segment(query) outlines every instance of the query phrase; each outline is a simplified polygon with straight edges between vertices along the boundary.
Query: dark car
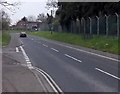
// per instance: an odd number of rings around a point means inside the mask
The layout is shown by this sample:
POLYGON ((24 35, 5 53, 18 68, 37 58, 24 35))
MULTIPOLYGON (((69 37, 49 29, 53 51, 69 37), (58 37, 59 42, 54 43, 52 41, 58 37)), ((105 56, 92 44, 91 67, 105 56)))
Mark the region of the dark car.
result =
POLYGON ((21 32, 20 35, 20 37, 27 37, 27 36, 26 32, 21 32))

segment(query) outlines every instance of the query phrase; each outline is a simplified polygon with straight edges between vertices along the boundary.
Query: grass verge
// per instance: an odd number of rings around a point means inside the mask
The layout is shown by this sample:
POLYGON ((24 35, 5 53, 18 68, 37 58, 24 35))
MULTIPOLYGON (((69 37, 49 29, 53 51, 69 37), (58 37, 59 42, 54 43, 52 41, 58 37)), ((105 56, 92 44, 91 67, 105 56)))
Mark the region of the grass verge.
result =
POLYGON ((2 33, 2 36, 0 38, 0 45, 5 46, 9 44, 11 37, 8 32, 6 32, 2 33))
MULTIPOLYGON (((100 37, 96 36, 88 37, 83 37, 82 35, 78 34, 67 33, 59 32, 53 32, 53 34, 52 34, 48 31, 39 31, 37 32, 28 32, 29 34, 42 37, 50 39, 59 41, 72 44, 85 47, 94 49, 102 51, 111 53, 115 54, 119 54, 120 56, 119 46, 120 40, 116 38, 108 37, 98 36, 100 37)), ((15 32, 14 30, 13 32, 15 32)))

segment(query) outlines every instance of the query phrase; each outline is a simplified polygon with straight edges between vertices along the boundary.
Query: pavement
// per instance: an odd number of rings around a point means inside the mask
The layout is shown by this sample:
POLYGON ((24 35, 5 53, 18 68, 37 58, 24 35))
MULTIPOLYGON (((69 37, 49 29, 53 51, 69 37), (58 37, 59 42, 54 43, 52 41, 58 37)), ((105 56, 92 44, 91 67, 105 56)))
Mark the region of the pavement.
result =
POLYGON ((51 92, 55 92, 43 75, 39 72, 37 71, 33 68, 34 69, 29 69, 25 60, 22 53, 17 53, 15 49, 15 47, 20 46, 21 44, 21 43, 17 38, 16 40, 16 36, 15 36, 13 37, 12 38, 10 44, 2 49, 2 78, 2 92, 47 92, 45 93, 51 92))

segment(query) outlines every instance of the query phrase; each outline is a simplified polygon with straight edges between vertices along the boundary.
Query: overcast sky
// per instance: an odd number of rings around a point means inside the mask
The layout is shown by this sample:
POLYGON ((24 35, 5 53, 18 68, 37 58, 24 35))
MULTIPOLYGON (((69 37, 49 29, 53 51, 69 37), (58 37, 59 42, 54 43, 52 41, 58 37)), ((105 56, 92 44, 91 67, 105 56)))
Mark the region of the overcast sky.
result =
POLYGON ((45 9, 47 0, 5 0, 8 2, 20 2, 20 5, 15 8, 16 13, 14 13, 6 9, 5 9, 8 13, 9 14, 11 19, 12 19, 12 24, 14 24, 23 17, 25 17, 23 16, 27 17, 31 15, 38 17, 36 16, 41 13, 46 13, 44 14, 49 13, 50 13, 50 9, 49 11, 46 7, 45 9))
MULTIPOLYGON (((20 2, 20 5, 15 8, 16 13, 13 13, 6 9, 5 9, 9 14, 12 21, 12 24, 16 24, 16 22, 20 20, 22 17, 26 16, 27 17, 31 15, 38 17, 36 16, 41 13, 46 13, 44 14, 50 13, 50 10, 49 10, 45 8, 46 6, 46 4, 47 0, 0 0, 1 1, 5 1, 13 3, 14 2, 20 2), (17 9, 18 8, 20 9, 17 9)), ((88 1, 120 1, 118 0, 83 0, 87 2, 88 1)), ((73 1, 84 1, 82 0, 63 0, 64 1, 68 1, 66 2, 70 1, 68 2, 73 1)), ((1 10, 1 5, 0 8, 1 10)), ((61 1, 63 1, 61 0, 59 0, 61 1)))

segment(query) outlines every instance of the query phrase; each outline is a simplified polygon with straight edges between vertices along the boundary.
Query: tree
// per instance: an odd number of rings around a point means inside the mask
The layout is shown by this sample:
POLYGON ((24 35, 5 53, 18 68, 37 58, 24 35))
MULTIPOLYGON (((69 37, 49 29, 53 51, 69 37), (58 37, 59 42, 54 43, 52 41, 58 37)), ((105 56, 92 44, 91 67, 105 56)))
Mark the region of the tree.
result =
POLYGON ((47 5, 46 8, 49 9, 55 7, 53 8, 57 8, 58 7, 57 2, 57 0, 48 0, 46 4, 47 5))
POLYGON ((54 15, 56 7, 57 9, 58 7, 58 3, 57 5, 58 1, 56 0, 48 0, 46 4, 46 8, 49 10, 52 10, 52 15, 54 15))
POLYGON ((107 2, 91 2, 93 3, 87 2, 58 2, 58 7, 59 5, 57 12, 56 10, 56 15, 61 19, 59 20, 62 27, 65 27, 63 26, 67 27, 68 30, 71 23, 71 21, 76 21, 76 19, 82 20, 81 19, 82 17, 86 18, 94 16, 104 15, 107 14, 112 14, 116 12, 119 14, 120 14, 120 2, 115 3, 107 2))
POLYGON ((31 15, 27 17, 27 20, 31 22, 35 22, 36 21, 36 17, 32 15, 31 15))
POLYGON ((10 2, 0 0, 0 4, 5 7, 11 6, 15 6, 19 4, 19 3, 16 2, 12 3, 8 3, 10 2))
MULTIPOLYGON (((10 22, 10 18, 8 14, 3 10, 0 10, 0 29, 1 29, 5 30, 9 28, 10 22)), ((4 1, 0 0, 0 6, 1 4, 2 8, 5 8, 14 13, 15 13, 15 9, 13 9, 11 8, 17 6, 21 3, 13 2, 15 3, 10 3, 4 0, 2 0, 4 1)))
POLYGON ((11 21, 9 16, 4 10, 0 10, 0 16, 1 14, 0 21, 0 25, 3 27, 1 28, 0 29, 5 30, 9 29, 10 21, 11 21))
POLYGON ((50 16, 47 12, 47 22, 49 26, 49 29, 51 32, 52 35, 53 23, 53 19, 52 12, 51 10, 51 14, 50 16))
POLYGON ((48 17, 44 15, 46 14, 42 13, 37 16, 37 21, 39 22, 43 21, 41 22, 45 22, 47 18, 48 17))
MULTIPOLYGON (((2 0, 4 1, 0 0, 0 5, 5 8, 14 13, 15 13, 15 8, 13 8, 17 6, 21 4, 18 2, 10 3, 4 0, 2 0)), ((18 7, 17 9, 19 9, 18 7)))

